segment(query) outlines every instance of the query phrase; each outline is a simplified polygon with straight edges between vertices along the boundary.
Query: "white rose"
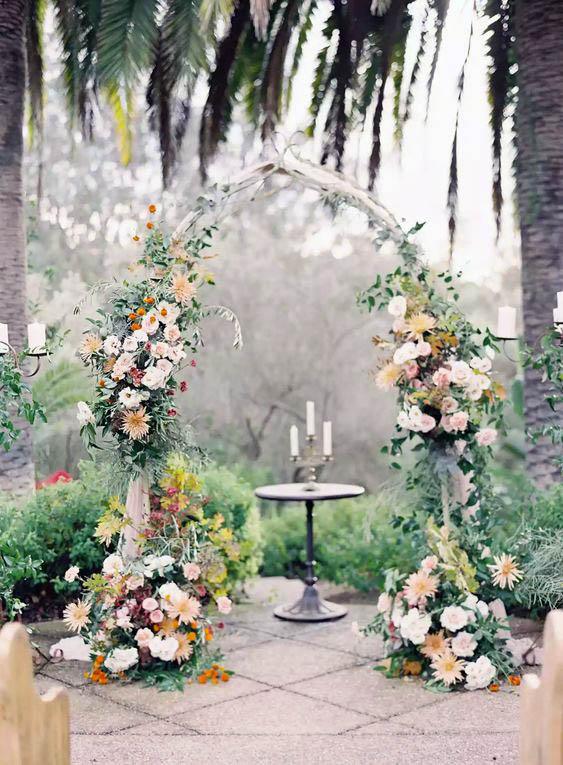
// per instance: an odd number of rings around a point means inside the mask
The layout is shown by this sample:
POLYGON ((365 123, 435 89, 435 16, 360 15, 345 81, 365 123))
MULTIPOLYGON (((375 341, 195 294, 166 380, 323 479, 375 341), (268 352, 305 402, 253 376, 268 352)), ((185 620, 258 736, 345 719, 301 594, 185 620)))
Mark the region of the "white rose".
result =
POLYGON ((120 343, 119 338, 115 335, 110 335, 104 340, 103 345, 104 352, 109 356, 114 355, 118 355, 120 350, 120 343))
POLYGON ((91 423, 95 423, 95 418, 89 406, 83 401, 77 402, 77 419, 81 426, 85 426, 91 423))
POLYGON ((430 355, 432 351, 432 347, 428 342, 424 341, 420 341, 416 343, 417 355, 419 357, 426 357, 430 355))
POLYGON ((175 655, 179 645, 178 641, 174 637, 162 638, 156 636, 148 643, 148 647, 152 656, 160 659, 163 661, 171 661, 175 655))
POLYGON ((80 570, 78 566, 70 566, 65 573, 64 577, 65 581, 71 583, 75 581, 78 576, 80 570))
POLYGON ((409 429, 411 424, 408 413, 402 409, 399 414, 397 418, 397 423, 400 427, 405 429, 409 429))
POLYGON ((165 342, 160 341, 151 346, 151 355, 157 358, 162 358, 168 355, 169 349, 169 345, 165 342))
POLYGON ((401 620, 400 627, 400 633, 402 637, 416 645, 422 644, 431 626, 431 616, 420 612, 418 608, 411 608, 401 620))
POLYGON ((477 375, 476 376, 477 382, 481 390, 486 390, 490 388, 491 386, 491 382, 490 378, 485 375, 481 374, 477 375))
POLYGON ((166 359, 161 359, 156 363, 156 367, 166 375, 166 376, 170 375, 173 369, 173 364, 166 359))
POLYGON ((392 599, 387 593, 383 592, 379 596, 376 607, 379 613, 385 613, 390 611, 393 603, 392 599))
POLYGON ((405 343, 396 350, 393 357, 393 362, 398 365, 402 365, 408 361, 416 359, 418 354, 416 346, 414 342, 409 341, 405 343))
POLYGON ((133 352, 137 349, 138 343, 136 337, 130 336, 124 340, 123 345, 123 350, 127 352, 133 352))
POLYGON ((397 318, 404 317, 406 312, 407 306, 407 302, 404 296, 400 295, 396 295, 389 301, 388 308, 388 312, 393 316, 397 318))
POLYGON ((107 656, 104 662, 105 666, 113 673, 123 672, 135 665, 138 661, 138 650, 133 647, 130 648, 115 648, 108 657, 107 656))
POLYGON ((142 384, 149 389, 154 390, 164 387, 166 383, 167 375, 164 371, 156 366, 152 366, 146 371, 142 379, 142 384))
POLYGON ((489 607, 485 601, 479 600, 476 605, 476 609, 484 620, 489 614, 489 607))
POLYGON ((124 568, 124 564, 122 559, 119 555, 115 554, 110 554, 104 561, 102 566, 102 570, 104 574, 114 576, 122 572, 124 568))
POLYGON ((478 377, 474 375, 466 387, 466 393, 468 397, 471 401, 477 401, 481 398, 483 391, 479 382, 478 377))
POLYGON ((148 645, 154 636, 153 632, 148 628, 142 628, 138 629, 135 635, 135 640, 141 648, 148 647, 148 645))
POLYGON ((460 606, 449 606, 445 608, 440 617, 440 622, 442 626, 451 632, 456 632, 464 627, 468 624, 468 614, 466 610, 460 606))
POLYGON ((454 654, 459 657, 470 657, 474 655, 475 650, 477 647, 477 642, 472 634, 471 634, 466 631, 462 631, 457 633, 451 642, 451 647, 454 654))
POLYGON ((140 330, 135 330, 133 333, 133 337, 136 339, 138 343, 146 343, 148 340, 148 335, 146 331, 142 329, 138 329, 140 330))
POLYGON ((481 656, 476 662, 466 662, 464 669, 466 676, 466 681, 465 688, 469 690, 474 690, 484 688, 488 686, 496 675, 497 670, 487 656, 481 656))
POLYGON ((122 379, 128 371, 132 369, 134 365, 134 356, 130 353, 124 352, 119 356, 114 365, 111 372, 113 379, 118 380, 122 379))
POLYGON ((485 358, 473 357, 470 362, 470 367, 482 373, 486 373, 490 371, 492 367, 492 364, 490 358, 486 357, 485 358))
POLYGON ((181 345, 177 345, 173 346, 170 346, 168 353, 168 358, 175 364, 177 364, 185 358, 187 354, 184 350, 181 345))
POLYGON ((467 385, 474 376, 473 372, 469 366, 465 361, 454 361, 451 365, 451 370, 450 374, 451 382, 457 385, 467 385))

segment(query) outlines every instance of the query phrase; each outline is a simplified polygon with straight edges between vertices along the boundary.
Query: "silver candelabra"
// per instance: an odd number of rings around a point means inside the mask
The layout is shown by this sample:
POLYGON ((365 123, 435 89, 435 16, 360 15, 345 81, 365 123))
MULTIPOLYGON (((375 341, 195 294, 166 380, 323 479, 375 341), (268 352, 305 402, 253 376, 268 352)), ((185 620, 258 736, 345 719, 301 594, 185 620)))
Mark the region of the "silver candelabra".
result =
POLYGON ((317 468, 329 462, 333 461, 333 455, 327 455, 319 453, 316 449, 316 435, 306 435, 306 444, 302 453, 290 457, 291 461, 298 467, 306 467, 308 470, 308 478, 304 488, 308 491, 313 491, 317 489, 317 468))

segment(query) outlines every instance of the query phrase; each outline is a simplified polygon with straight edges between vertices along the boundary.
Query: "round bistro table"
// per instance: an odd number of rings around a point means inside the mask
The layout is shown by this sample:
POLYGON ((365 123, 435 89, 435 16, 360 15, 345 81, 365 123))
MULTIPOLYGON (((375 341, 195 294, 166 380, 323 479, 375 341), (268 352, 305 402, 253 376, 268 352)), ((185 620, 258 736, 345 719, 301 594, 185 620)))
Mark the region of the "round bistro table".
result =
POLYGON ((274 616, 284 620, 306 622, 319 622, 336 620, 346 615, 347 610, 344 606, 321 599, 316 585, 317 579, 315 572, 313 522, 315 502, 348 498, 360 496, 365 492, 364 487, 356 485, 323 483, 316 483, 314 490, 303 484, 293 483, 258 487, 255 491, 257 497, 268 500, 288 502, 304 502, 306 509, 306 545, 307 551, 306 574, 303 580, 305 587, 302 597, 294 603, 281 605, 274 609, 274 616))

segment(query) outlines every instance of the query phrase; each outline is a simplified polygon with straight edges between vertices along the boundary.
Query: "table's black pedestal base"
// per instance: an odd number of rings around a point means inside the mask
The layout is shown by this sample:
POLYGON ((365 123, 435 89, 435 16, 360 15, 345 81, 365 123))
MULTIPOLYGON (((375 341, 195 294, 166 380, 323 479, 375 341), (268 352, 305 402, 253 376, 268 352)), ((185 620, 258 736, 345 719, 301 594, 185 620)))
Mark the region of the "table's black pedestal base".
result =
POLYGON ((316 622, 331 621, 339 619, 343 617, 347 614, 347 610, 344 606, 324 600, 320 597, 319 593, 315 586, 307 584, 301 598, 292 604, 285 604, 277 607, 274 611, 274 615, 278 618, 284 620, 302 622, 316 622))

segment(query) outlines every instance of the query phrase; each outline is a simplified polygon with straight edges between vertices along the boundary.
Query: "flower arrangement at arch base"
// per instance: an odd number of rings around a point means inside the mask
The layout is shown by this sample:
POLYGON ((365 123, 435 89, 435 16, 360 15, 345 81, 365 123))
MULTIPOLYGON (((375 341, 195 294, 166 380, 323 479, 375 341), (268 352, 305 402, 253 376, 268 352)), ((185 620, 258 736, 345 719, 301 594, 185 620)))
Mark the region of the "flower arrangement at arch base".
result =
MULTIPOLYGON (((94 682, 105 684, 110 680, 142 679, 146 684, 156 684, 163 689, 181 689, 187 679, 228 681, 231 673, 219 666, 219 654, 212 646, 215 631, 208 613, 211 608, 221 614, 229 613, 232 605, 224 586, 227 573, 225 561, 238 555, 229 529, 223 528, 221 515, 205 520, 202 507, 204 502, 197 477, 188 471, 183 455, 171 455, 169 465, 158 486, 150 492, 150 512, 146 525, 138 532, 139 556, 128 560, 115 553, 106 556, 101 572, 84 581, 85 594, 79 602, 68 605, 63 615, 69 630, 79 633, 85 639, 93 659, 92 670, 85 675, 94 682)), ((100 519, 96 534, 102 543, 111 543, 113 537, 123 531, 127 523, 125 508, 114 496, 100 519)), ((65 576, 69 582, 79 578, 79 571, 72 566, 65 576)))
POLYGON ((376 618, 363 631, 382 635, 388 657, 382 669, 390 676, 421 675, 433 690, 489 688, 496 691, 501 678, 518 685, 518 653, 511 638, 502 598, 502 590, 511 589, 523 578, 517 561, 503 550, 494 551, 493 530, 500 501, 494 490, 490 476, 491 449, 503 427, 504 389, 492 373, 496 337, 473 326, 461 312, 451 274, 435 274, 418 258, 417 247, 405 236, 397 248, 403 263, 359 295, 358 302, 365 310, 386 309, 391 316, 391 338, 373 337, 378 356, 375 382, 380 389, 397 392, 399 408, 395 434, 381 451, 392 456, 394 469, 403 470, 399 458, 405 445, 410 445, 416 457, 404 483, 413 496, 410 515, 393 519, 420 558, 420 567, 412 573, 386 571, 386 586, 378 601, 376 618))
MULTIPOLYGON (((130 269, 132 276, 117 286, 112 284, 105 308, 99 309, 80 345, 79 354, 96 379, 94 402, 79 402, 77 418, 88 449, 111 449, 117 491, 100 517, 95 536, 108 547, 117 541, 116 551, 106 557, 102 571, 83 581, 84 593, 80 601, 68 605, 63 615, 69 629, 85 638, 93 664, 88 676, 93 682, 139 679, 164 689, 183 688, 185 681, 214 682, 228 681, 230 674, 219 665, 219 653, 212 648, 215 634, 210 613, 228 613, 232 607, 227 588, 227 561, 239 559, 239 547, 220 513, 206 519, 204 509, 206 502, 196 471, 202 460, 201 451, 186 438, 186 428, 179 425, 174 397, 178 391, 185 393, 189 385, 178 377, 183 368, 196 366, 193 357, 201 344, 200 320, 215 313, 237 323, 233 313, 220 306, 204 306, 199 296, 199 289, 215 282, 205 267, 205 251, 210 245, 210 227, 186 240, 166 236, 151 218, 146 225, 148 232, 141 257, 130 269)), ((79 578, 79 571, 71 566, 66 575, 68 582, 79 578)), ((152 204, 148 209, 152 217, 157 209, 152 204)))

